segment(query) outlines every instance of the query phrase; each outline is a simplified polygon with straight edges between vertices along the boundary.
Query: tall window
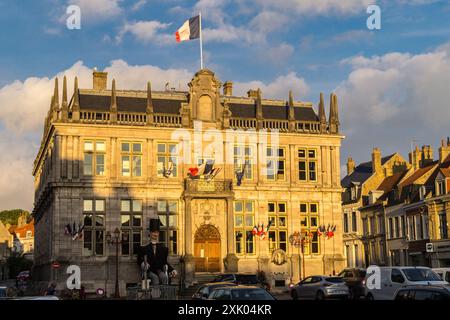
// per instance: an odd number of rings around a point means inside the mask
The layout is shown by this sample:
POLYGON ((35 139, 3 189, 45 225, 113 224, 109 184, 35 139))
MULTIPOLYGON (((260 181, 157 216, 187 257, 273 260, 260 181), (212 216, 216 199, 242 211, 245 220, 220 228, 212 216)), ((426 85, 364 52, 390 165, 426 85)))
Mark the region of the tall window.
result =
POLYGON ((285 202, 269 202, 268 207, 269 221, 271 221, 271 226, 269 230, 269 249, 271 252, 277 249, 281 249, 287 252, 287 206, 285 202))
POLYGON ((447 239, 448 237, 447 220, 446 213, 444 212, 439 214, 439 220, 440 238, 443 239, 447 239))
POLYGON ((401 216, 401 236, 404 237, 407 235, 407 230, 405 216, 401 216))
POLYGON ((395 237, 394 234, 393 218, 389 218, 388 220, 389 234, 389 239, 393 239, 395 237))
POLYGON ((159 241, 165 244, 169 249, 169 254, 177 254, 178 250, 178 243, 177 239, 178 231, 178 202, 169 200, 158 200, 157 205, 157 212, 161 225, 160 230, 159 241))
POLYGON ((91 140, 84 140, 84 153, 83 170, 83 174, 87 176, 105 176, 105 160, 106 146, 105 141, 91 140))
POLYGON ((445 188, 445 180, 441 180, 436 182, 437 188, 437 195, 444 195, 446 193, 445 188))
POLYGON ((130 200, 121 200, 121 217, 122 239, 122 255, 137 254, 142 242, 143 213, 142 206, 142 200, 130 200))
POLYGON ((237 171, 241 172, 245 164, 245 166, 244 179, 249 179, 249 180, 253 179, 253 165, 252 161, 253 155, 253 147, 251 146, 243 146, 235 145, 234 148, 234 168, 235 172, 237 171))
POLYGON ((344 218, 343 222, 344 228, 344 233, 348 233, 349 229, 348 231, 348 214, 346 213, 344 213, 344 218))
POLYGON ((395 217, 394 220, 394 226, 395 238, 399 238, 400 236, 400 228, 399 217, 395 217))
POLYGON ((352 232, 357 232, 357 216, 356 212, 353 211, 352 214, 352 232))
POLYGON ((83 248, 83 255, 87 256, 98 255, 104 255, 104 251, 105 209, 105 200, 95 199, 85 199, 83 201, 84 231, 83 239, 84 243, 83 248))
POLYGON ((168 170, 172 166, 172 171, 169 177, 177 177, 177 144, 171 143, 157 143, 157 177, 164 177, 164 170, 168 170))
POLYGON ((121 142, 121 164, 122 164, 121 168, 122 176, 127 177, 138 177, 142 176, 142 144, 138 142, 121 142))
MULTIPOLYGON (((304 246, 304 254, 319 254, 319 240, 317 232, 317 229, 319 225, 319 218, 318 203, 300 203, 300 226, 302 235, 308 235, 312 234, 312 237, 309 237, 308 242, 304 246)), ((348 219, 346 216, 344 221, 347 221, 347 231, 348 229, 348 219)), ((344 215, 347 216, 347 214, 344 215)))
POLYGON ((298 176, 300 181, 317 181, 317 153, 316 149, 298 148, 298 176))
POLYGON ((267 180, 285 180, 285 162, 286 164, 285 147, 278 148, 268 147, 266 148, 267 164, 266 168, 267 170, 267 180))
POLYGON ((253 235, 252 230, 255 224, 254 221, 254 216, 255 212, 254 207, 254 201, 240 201, 234 201, 234 212, 235 240, 236 254, 255 254, 255 240, 253 235))

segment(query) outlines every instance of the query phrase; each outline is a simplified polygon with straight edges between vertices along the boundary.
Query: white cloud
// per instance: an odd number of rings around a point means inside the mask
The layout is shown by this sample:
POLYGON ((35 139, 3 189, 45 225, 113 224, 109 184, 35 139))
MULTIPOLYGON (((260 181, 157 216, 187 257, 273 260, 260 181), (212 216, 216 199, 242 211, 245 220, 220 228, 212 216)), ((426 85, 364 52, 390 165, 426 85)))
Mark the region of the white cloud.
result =
POLYGON ((433 144, 449 134, 450 109, 447 104, 450 99, 450 92, 448 86, 450 82, 450 46, 444 45, 434 51, 422 54, 394 53, 371 57, 358 56, 342 61, 343 65, 349 65, 352 69, 347 79, 338 86, 336 90, 339 100, 342 131, 347 137, 344 145, 351 145, 352 152, 359 153, 359 160, 367 159, 374 144, 384 146, 385 153, 399 151, 406 155, 409 148, 411 140, 416 139, 421 144, 433 144))
POLYGON ((303 78, 299 78, 295 72, 291 72, 286 75, 277 77, 273 82, 269 83, 265 83, 257 80, 245 82, 236 82, 233 90, 235 95, 241 95, 245 96, 249 89, 255 89, 260 88, 262 92, 263 98, 271 98, 288 99, 289 90, 292 90, 296 99, 298 100, 302 97, 308 94, 310 89, 306 82, 303 78))
POLYGON ((147 0, 138 0, 132 7, 131 9, 134 11, 137 11, 143 7, 147 2, 147 0))
POLYGON ((266 50, 264 52, 263 57, 267 57, 273 64, 277 65, 281 65, 287 62, 288 58, 294 53, 294 48, 292 45, 285 43, 281 43, 280 45, 276 46, 272 46, 266 50))
POLYGON ((289 21, 288 17, 285 15, 277 12, 271 11, 262 11, 257 15, 250 21, 249 26, 257 32, 268 33, 274 32, 282 29, 289 21))
POLYGON ((249 1, 258 3, 264 7, 302 14, 313 15, 337 15, 348 14, 365 13, 366 8, 370 5, 376 3, 376 0, 319 0, 321 1, 313 0, 285 0, 281 1, 265 0, 249 0, 249 1))
POLYGON ((123 10, 120 6, 121 0, 72 0, 68 2, 68 5, 77 5, 81 8, 81 12, 82 22, 85 19, 90 21, 97 20, 102 20, 111 18, 121 14, 123 10))
POLYGON ((157 21, 138 21, 136 22, 126 22, 122 27, 116 37, 116 42, 119 43, 122 41, 124 36, 128 33, 132 34, 138 41, 145 42, 154 42, 159 45, 164 44, 171 44, 175 43, 175 36, 173 35, 158 33, 162 30, 166 30, 171 24, 164 23, 157 21))

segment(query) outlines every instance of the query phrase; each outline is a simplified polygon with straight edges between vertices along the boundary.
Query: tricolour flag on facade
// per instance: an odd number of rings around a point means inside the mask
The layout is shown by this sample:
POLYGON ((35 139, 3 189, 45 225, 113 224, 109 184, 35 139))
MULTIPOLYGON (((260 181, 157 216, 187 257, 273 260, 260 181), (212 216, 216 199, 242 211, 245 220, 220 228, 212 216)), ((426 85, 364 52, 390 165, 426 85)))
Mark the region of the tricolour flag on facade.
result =
POLYGON ((178 42, 185 41, 200 38, 200 16, 195 16, 185 21, 183 25, 179 28, 175 34, 177 43, 178 42))

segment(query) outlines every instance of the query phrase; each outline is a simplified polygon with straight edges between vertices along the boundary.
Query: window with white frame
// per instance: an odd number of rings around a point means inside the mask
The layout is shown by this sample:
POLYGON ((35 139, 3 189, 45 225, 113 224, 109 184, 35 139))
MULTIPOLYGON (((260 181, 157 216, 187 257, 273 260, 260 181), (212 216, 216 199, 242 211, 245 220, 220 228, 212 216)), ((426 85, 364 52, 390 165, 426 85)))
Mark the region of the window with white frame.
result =
POLYGON ((286 202, 268 202, 268 207, 269 221, 271 222, 271 226, 269 230, 269 249, 271 253, 276 249, 283 249, 286 253, 287 249, 287 206, 286 202))
POLYGON ((253 177, 253 164, 254 148, 251 146, 245 145, 235 145, 233 150, 234 160, 234 171, 242 172, 245 165, 244 178, 252 181, 253 177))
POLYGON ((177 153, 178 148, 176 143, 159 142, 157 145, 157 177, 161 177, 165 176, 165 172, 171 167, 172 171, 169 177, 177 177, 177 166, 178 162, 177 153))
POLYGON ((121 251, 122 255, 136 255, 142 243, 143 217, 142 200, 138 199, 122 199, 121 202, 120 213, 121 211, 121 222, 122 240, 122 244, 121 251))
POLYGON ((436 190, 437 195, 443 195, 447 192, 444 191, 446 190, 445 187, 445 181, 443 178, 442 180, 438 180, 436 183, 436 190))
POLYGON ((121 172, 122 176, 127 177, 142 177, 142 143, 138 142, 121 142, 121 172))
POLYGON ((299 181, 317 181, 317 168, 318 158, 316 149, 298 148, 297 152, 298 172, 298 177, 299 181))
POLYGON ((267 147, 266 150, 267 162, 266 166, 267 172, 267 179, 270 180, 276 180, 274 181, 281 180, 279 181, 285 180, 286 149, 283 147, 276 148, 272 147, 267 147))
POLYGON ((86 256, 98 255, 100 256, 104 255, 104 250, 105 222, 105 199, 83 199, 83 224, 84 222, 83 239, 84 244, 83 247, 83 255, 86 256))
POLYGON ((235 240, 236 254, 242 255, 247 254, 255 254, 255 239, 252 231, 255 224, 254 220, 255 218, 255 214, 254 201, 246 200, 238 200, 234 202, 234 218, 235 240))
POLYGON ((105 141, 95 140, 85 140, 83 146, 84 155, 83 162, 83 174, 86 176, 105 176, 105 163, 106 145, 105 141))

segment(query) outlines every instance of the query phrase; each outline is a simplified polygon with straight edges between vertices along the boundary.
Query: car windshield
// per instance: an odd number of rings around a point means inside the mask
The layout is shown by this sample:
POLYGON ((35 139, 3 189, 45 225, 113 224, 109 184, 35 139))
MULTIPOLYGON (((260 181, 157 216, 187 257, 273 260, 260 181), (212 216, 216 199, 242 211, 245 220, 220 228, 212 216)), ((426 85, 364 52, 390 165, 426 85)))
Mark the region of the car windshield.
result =
POLYGON ((403 269, 403 271, 406 277, 409 281, 442 281, 441 279, 436 273, 429 269, 421 268, 416 268, 412 269, 403 269))
POLYGON ((324 279, 328 282, 335 283, 341 283, 345 281, 342 278, 338 277, 328 277, 330 278, 326 278, 324 279))
POLYGON ((233 290, 231 291, 233 300, 274 300, 274 299, 267 291, 263 289, 259 289, 255 288, 256 289, 239 289, 233 290))

